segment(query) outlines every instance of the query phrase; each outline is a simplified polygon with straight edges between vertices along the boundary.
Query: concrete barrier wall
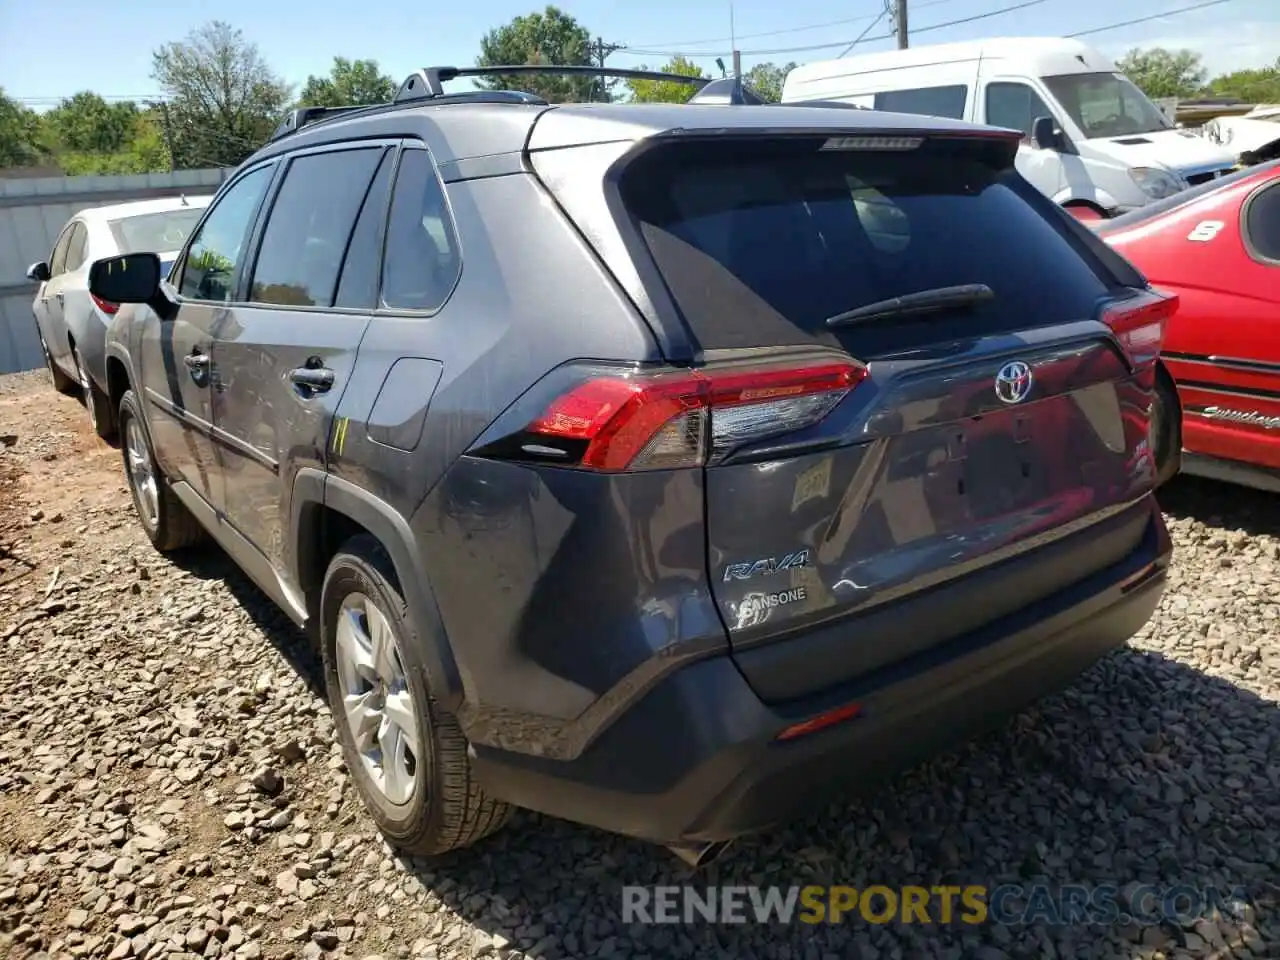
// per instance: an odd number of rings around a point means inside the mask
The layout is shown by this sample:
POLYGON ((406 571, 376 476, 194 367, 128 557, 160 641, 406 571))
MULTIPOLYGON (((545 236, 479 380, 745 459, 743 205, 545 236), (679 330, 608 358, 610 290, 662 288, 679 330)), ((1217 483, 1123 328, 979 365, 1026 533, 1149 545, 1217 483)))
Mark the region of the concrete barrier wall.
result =
POLYGON ((184 193, 213 193, 232 170, 213 168, 126 176, 32 177, 7 178, 0 170, 0 374, 33 369, 43 364, 31 307, 38 285, 28 280, 24 274, 32 262, 49 259, 54 242, 68 220, 79 210, 134 200, 180 195, 184 193))

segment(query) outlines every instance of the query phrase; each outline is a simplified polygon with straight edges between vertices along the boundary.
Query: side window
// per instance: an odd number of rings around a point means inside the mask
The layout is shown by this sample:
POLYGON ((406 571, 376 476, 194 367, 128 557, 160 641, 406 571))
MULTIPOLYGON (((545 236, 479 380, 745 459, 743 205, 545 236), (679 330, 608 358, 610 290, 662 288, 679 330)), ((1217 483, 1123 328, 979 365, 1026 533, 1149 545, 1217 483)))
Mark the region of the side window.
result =
POLYGON ((179 292, 184 298, 227 303, 233 297, 236 271, 243 254, 243 248, 260 201, 272 175, 273 165, 267 165, 253 170, 237 181, 217 200, 200 227, 187 251, 178 281, 179 292))
POLYGON ((65 268, 68 272, 77 270, 84 262, 87 252, 87 229, 83 223, 78 222, 74 225, 71 238, 67 250, 65 268))
POLYGON ((385 219, 387 198, 390 188, 394 152, 388 151, 383 157, 368 191, 349 244, 334 304, 339 307, 373 309, 377 303, 379 272, 382 256, 379 233, 385 219))
POLYGON ((396 178, 388 224, 382 283, 382 302, 387 308, 428 311, 438 309, 451 293, 461 269, 459 248, 443 191, 430 156, 425 150, 414 149, 403 152, 396 178))
POLYGON ((1255 195, 1248 205, 1245 217, 1245 233, 1247 240, 1247 247, 1256 259, 1269 261, 1274 265, 1280 264, 1280 183, 1274 183, 1261 193, 1255 195))
POLYGON ((50 271, 51 279, 66 271, 66 259, 71 238, 73 234, 75 224, 68 224, 57 239, 50 261, 50 271))
POLYGON ((1034 122, 1040 116, 1054 117, 1053 113, 1035 91, 1025 84, 1012 82, 998 82, 987 85, 985 97, 985 123, 1021 131, 1026 141, 1032 137, 1034 122))
POLYGON ((933 87, 883 92, 875 94, 874 109, 880 111, 963 119, 967 102, 968 87, 962 85, 933 87))
POLYGON ((291 160, 267 218, 250 288, 249 301, 266 304, 331 307, 342 263, 360 208, 384 148, 367 148, 308 154, 291 160))

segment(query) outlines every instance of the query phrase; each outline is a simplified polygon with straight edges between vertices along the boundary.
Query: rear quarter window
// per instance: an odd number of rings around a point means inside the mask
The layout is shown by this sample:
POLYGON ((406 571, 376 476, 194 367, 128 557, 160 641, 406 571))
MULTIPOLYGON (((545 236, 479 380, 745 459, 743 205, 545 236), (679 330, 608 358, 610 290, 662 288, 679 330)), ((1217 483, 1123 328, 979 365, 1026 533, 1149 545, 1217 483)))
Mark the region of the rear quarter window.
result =
POLYGON ((704 349, 759 347, 828 343, 866 357, 947 339, 961 339, 1087 318, 1113 281, 1027 199, 1031 187, 987 147, 961 141, 929 143, 913 152, 819 150, 822 141, 692 144, 658 148, 626 168, 621 183, 622 196, 678 308, 704 349), (985 282, 996 293, 995 301, 972 310, 833 330, 825 326, 826 317, 881 300, 932 288, 985 282))

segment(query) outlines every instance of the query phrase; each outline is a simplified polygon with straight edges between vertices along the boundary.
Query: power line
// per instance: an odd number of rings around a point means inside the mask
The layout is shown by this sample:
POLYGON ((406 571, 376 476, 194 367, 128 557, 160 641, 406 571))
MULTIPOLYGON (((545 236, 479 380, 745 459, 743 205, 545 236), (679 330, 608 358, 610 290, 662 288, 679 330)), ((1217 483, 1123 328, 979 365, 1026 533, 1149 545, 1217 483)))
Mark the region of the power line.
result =
MULTIPOLYGON (((771 30, 748 34, 738 34, 736 38, 722 37, 697 40, 667 41, 645 45, 646 47, 681 48, 712 43, 729 43, 735 40, 752 39, 805 32, 807 31, 867 22, 877 23, 883 16, 883 12, 876 15, 866 15, 794 27, 771 30)), ((913 11, 952 2, 957 0, 925 0, 912 5, 913 11)))
MULTIPOLYGON (((854 41, 844 40, 836 42, 785 48, 746 50, 740 51, 742 56, 759 56, 798 53, 837 48, 845 48, 856 42, 870 42, 896 38, 896 31, 854 41)), ((920 34, 977 21, 1038 5, 1047 0, 1025 0, 1023 2, 996 10, 914 29, 912 35, 920 34)), ((626 48, 625 52, 640 55, 668 57, 681 56, 692 58, 708 58, 727 55, 730 51, 720 51, 705 53, 693 53, 685 51, 660 51, 626 48)), ((1213 2, 1227 2, 1227 0, 1213 0, 1213 2)))
MULTIPOLYGON (((129 95, 123 94, 97 95, 106 101, 130 101, 159 100, 166 99, 166 95, 152 93, 129 95)), ((58 96, 9 97, 14 101, 29 105, 40 105, 49 103, 58 104, 65 100, 71 100, 73 95, 58 96)))
POLYGON ((1073 38, 1085 36, 1161 19, 1168 16, 1197 10, 1230 2, 1230 0, 1208 0, 1204 2, 1144 17, 1121 22, 1074 33, 1066 35, 1073 38))
MULTIPOLYGON (((1151 15, 1113 23, 1064 35, 1071 38, 1087 36, 1162 19, 1227 3, 1232 0, 1205 0, 1199 3, 1151 15)), ((892 32, 870 37, 861 36, 853 40, 786 48, 747 50, 739 51, 744 56, 758 56, 808 52, 841 47, 847 50, 858 43, 894 39, 897 33, 892 32)), ((1045 0, 1026 0, 1024 2, 997 10, 913 29, 912 35, 930 32, 1016 11, 1045 2, 1045 0)), ((640 56, 707 58, 730 55, 732 51, 699 52, 639 49, 633 47, 608 44, 604 48, 610 53, 616 52, 640 56)), ((873 27, 884 15, 884 11, 875 17, 863 17, 743 36, 757 37, 871 20, 873 27)), ((168 99, 164 94, 113 94, 100 96, 107 101, 158 101, 168 99)), ((43 96, 39 97, 10 97, 14 101, 25 104, 59 103, 70 96, 43 96)), ((915 5, 916 9, 941 4, 952 0, 929 0, 915 5)), ((688 43, 718 42, 713 39, 688 43)), ((1248 45, 1247 40, 1230 46, 1248 45)))
POLYGON ((862 33, 843 50, 842 50, 838 57, 842 58, 846 55, 859 43, 863 41, 867 34, 874 27, 889 13, 888 0, 886 0, 886 4, 879 15, 869 23, 862 33))

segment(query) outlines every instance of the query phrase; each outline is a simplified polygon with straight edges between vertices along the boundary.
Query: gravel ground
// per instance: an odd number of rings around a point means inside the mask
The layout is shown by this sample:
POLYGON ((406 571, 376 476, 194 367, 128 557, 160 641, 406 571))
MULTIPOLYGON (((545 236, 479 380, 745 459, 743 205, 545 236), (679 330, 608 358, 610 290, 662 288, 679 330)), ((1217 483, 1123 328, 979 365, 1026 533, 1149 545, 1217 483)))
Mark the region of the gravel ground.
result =
POLYGON ((626 926, 621 920, 621 884, 684 883, 690 875, 667 851, 529 814, 474 850, 431 863, 396 858, 377 837, 347 780, 305 640, 215 547, 170 562, 150 549, 134 520, 116 450, 92 437, 79 402, 53 393, 42 373, 0 378, 0 956, 177 958, 566 956, 787 958, 1280 956, 1280 621, 1280 498, 1182 479, 1165 496, 1177 552, 1171 583, 1157 616, 1133 643, 1096 666, 1075 687, 1008 722, 1001 730, 913 771, 868 800, 842 804, 790 828, 737 844, 699 884, 754 884, 1134 883, 1245 888, 1252 903, 1193 925, 1083 927, 925 926, 907 924, 626 926))

